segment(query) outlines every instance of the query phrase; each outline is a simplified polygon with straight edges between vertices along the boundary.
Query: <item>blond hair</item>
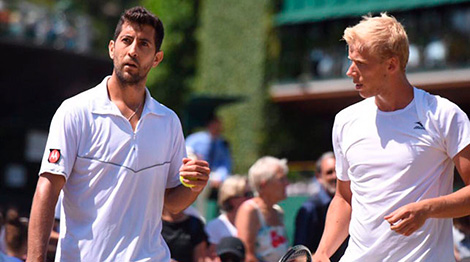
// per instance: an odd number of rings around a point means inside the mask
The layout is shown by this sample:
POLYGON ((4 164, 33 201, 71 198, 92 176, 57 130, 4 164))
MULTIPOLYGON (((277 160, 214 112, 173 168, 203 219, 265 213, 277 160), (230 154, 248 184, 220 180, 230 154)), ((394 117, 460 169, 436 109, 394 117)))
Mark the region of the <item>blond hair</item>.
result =
POLYGON ((344 32, 343 39, 347 42, 348 46, 353 46, 361 51, 367 49, 372 54, 383 60, 396 56, 399 61, 401 69, 404 71, 408 62, 409 54, 409 44, 407 35, 404 28, 394 17, 382 12, 380 16, 373 17, 369 15, 363 17, 363 19, 355 26, 346 28, 344 32))
POLYGON ((250 168, 248 172, 249 182, 256 196, 258 192, 262 183, 271 179, 275 176, 279 167, 281 168, 285 175, 288 173, 287 159, 280 159, 270 156, 264 156, 256 161, 250 168))
POLYGON ((218 204, 221 209, 225 211, 229 211, 225 209, 225 202, 229 200, 230 198, 240 196, 244 196, 247 186, 248 182, 247 181, 247 177, 245 176, 237 175, 233 175, 229 177, 222 183, 222 184, 219 190, 218 197, 218 204))

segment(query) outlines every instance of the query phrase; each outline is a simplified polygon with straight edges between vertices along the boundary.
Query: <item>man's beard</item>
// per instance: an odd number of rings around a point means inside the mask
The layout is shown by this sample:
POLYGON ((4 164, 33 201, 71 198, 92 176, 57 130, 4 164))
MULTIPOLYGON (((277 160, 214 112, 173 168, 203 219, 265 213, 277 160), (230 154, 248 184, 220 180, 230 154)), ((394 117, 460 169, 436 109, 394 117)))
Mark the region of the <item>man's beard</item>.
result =
POLYGON ((323 188, 327 191, 327 193, 331 196, 335 195, 336 191, 336 184, 331 184, 324 182, 326 183, 322 183, 323 188))
POLYGON ((122 68, 116 66, 116 64, 114 68, 117 77, 120 82, 125 85, 133 85, 138 83, 144 80, 144 76, 139 75, 138 73, 136 74, 129 74, 125 75, 125 74, 122 69, 122 68))

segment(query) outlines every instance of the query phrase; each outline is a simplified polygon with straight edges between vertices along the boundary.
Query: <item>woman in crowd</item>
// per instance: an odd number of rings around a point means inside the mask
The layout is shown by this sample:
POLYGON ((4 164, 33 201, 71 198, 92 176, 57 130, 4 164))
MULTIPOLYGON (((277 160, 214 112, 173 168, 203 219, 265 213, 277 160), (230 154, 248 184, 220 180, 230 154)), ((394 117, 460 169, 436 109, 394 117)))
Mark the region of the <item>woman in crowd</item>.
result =
POLYGON ((245 262, 265 261, 264 262, 278 261, 288 248, 288 242, 283 221, 283 213, 277 203, 286 198, 286 188, 288 184, 287 176, 288 170, 287 164, 285 159, 278 159, 274 157, 266 156, 258 160, 249 170, 249 182, 252 188, 255 192, 255 197, 243 203, 240 207, 236 217, 235 224, 238 231, 238 236, 244 243, 246 250, 245 262))
POLYGON ((453 229, 454 251, 455 257, 457 262, 470 261, 470 216, 466 216, 462 217, 453 219, 453 229))
POLYGON ((215 248, 219 243, 222 238, 231 236, 233 237, 237 237, 237 230, 235 226, 235 218, 240 205, 246 200, 252 197, 252 193, 249 186, 246 176, 236 175, 232 175, 223 182, 218 193, 218 205, 222 213, 216 218, 208 222, 205 229, 208 236, 209 246, 209 257, 214 260, 216 256, 215 248))
POLYGON ((162 215, 162 235, 170 249, 172 261, 185 262, 203 262, 207 255, 207 237, 204 231, 204 223, 197 217, 185 213, 184 211, 176 214, 170 212, 164 208, 162 215))
POLYGON ((27 243, 27 234, 28 222, 27 218, 23 218, 19 217, 18 211, 14 209, 10 209, 7 211, 4 228, 5 232, 4 231, 5 254, 0 254, 0 261, 9 262, 21 262, 26 259, 27 243))

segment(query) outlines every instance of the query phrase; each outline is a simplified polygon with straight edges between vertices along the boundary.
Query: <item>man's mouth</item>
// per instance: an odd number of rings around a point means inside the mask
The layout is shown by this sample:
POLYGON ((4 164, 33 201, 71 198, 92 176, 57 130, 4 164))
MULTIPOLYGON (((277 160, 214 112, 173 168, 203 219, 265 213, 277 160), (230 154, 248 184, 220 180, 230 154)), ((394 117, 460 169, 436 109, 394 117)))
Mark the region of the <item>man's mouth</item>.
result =
POLYGON ((355 88, 358 89, 362 88, 363 84, 357 83, 353 83, 355 84, 355 88))
POLYGON ((137 65, 132 63, 125 63, 124 66, 133 67, 133 68, 137 68, 137 65))

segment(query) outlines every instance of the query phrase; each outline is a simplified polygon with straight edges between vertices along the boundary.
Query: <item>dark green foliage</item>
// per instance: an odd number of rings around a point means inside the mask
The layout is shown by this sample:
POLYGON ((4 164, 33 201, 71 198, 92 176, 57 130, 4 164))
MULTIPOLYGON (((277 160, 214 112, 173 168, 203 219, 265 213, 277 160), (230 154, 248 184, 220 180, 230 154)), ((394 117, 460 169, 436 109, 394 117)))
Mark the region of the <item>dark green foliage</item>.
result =
POLYGON ((153 96, 160 102, 176 111, 181 117, 185 101, 190 93, 195 73, 195 67, 197 48, 195 33, 198 23, 198 1, 164 0, 144 0, 142 5, 157 15, 163 21, 165 32, 165 36, 162 47, 164 54, 164 58, 161 64, 150 72, 147 84, 151 91, 153 96))
POLYGON ((264 139, 263 120, 263 110, 267 95, 265 79, 266 43, 269 30, 271 26, 272 17, 269 12, 270 0, 251 0, 229 1, 207 0, 201 2, 200 14, 201 20, 201 25, 198 36, 200 40, 200 49, 198 62, 196 88, 197 93, 224 95, 244 96, 245 100, 240 103, 224 107, 219 111, 225 126, 225 134, 230 143, 234 159, 234 173, 246 173, 248 168, 260 155, 260 147, 264 139))

